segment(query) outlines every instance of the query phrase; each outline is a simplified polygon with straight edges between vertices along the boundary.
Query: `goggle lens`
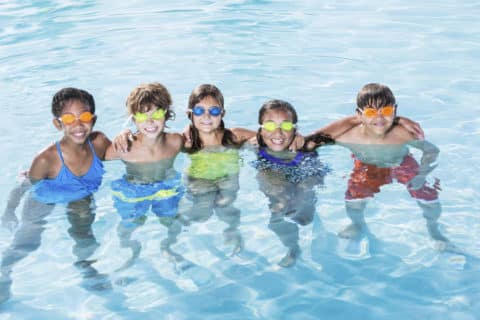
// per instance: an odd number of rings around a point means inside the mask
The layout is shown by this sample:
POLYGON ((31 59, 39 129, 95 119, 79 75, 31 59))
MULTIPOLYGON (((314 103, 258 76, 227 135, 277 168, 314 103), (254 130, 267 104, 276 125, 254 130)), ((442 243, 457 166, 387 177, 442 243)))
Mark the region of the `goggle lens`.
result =
POLYGON ((66 125, 70 125, 74 123, 77 119, 81 121, 83 123, 89 123, 93 120, 94 116, 91 112, 87 111, 82 113, 81 113, 78 118, 73 114, 69 113, 64 114, 59 118, 62 123, 66 125))
POLYGON ((290 121, 284 121, 280 124, 277 124, 273 121, 267 121, 263 123, 261 127, 265 130, 269 132, 272 132, 279 128, 284 131, 288 131, 287 132, 291 131, 295 128, 295 124, 294 124, 290 121))
POLYGON ((149 118, 155 120, 161 120, 165 118, 166 110, 162 109, 159 109, 154 112, 150 116, 146 113, 139 112, 135 113, 134 117, 137 122, 144 122, 148 120, 149 118))
POLYGON ((393 106, 386 106, 379 109, 368 107, 363 109, 362 113, 368 118, 372 118, 378 116, 376 115, 381 115, 385 117, 388 117, 393 115, 395 110, 395 107, 393 106))
MULTIPOLYGON (((222 114, 222 109, 218 106, 214 106, 208 109, 208 113, 212 116, 216 117, 222 114)), ((200 116, 204 114, 206 110, 203 106, 197 106, 199 105, 192 107, 192 113, 196 116, 200 116)))

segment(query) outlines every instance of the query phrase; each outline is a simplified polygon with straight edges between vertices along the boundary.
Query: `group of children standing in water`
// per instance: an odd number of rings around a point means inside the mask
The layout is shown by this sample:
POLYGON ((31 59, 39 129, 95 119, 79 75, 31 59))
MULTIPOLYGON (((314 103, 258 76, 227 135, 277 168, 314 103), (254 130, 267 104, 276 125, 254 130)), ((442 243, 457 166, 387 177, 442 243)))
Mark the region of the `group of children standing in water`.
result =
MULTIPOLYGON (((166 123, 174 117, 171 95, 161 83, 150 83, 138 86, 130 94, 126 103, 128 113, 138 130, 134 133, 124 131, 111 142, 103 133, 92 130, 96 121, 94 98, 88 92, 74 88, 64 88, 55 94, 52 101, 53 125, 64 133, 61 140, 49 146, 35 157, 28 172, 28 179, 12 192, 1 223, 5 226, 15 226, 19 222, 14 212, 24 192, 31 189, 30 195, 25 202, 21 224, 9 249, 3 254, 0 284, 9 285, 11 269, 14 263, 39 246, 44 220, 55 203, 67 203, 68 213, 74 239, 91 239, 93 251, 96 243, 92 235, 92 195, 100 186, 104 172, 102 160, 122 160, 126 171, 123 177, 110 183, 114 205, 124 223, 119 226, 123 246, 135 247, 130 237, 133 230, 145 221, 145 215, 150 209, 168 229, 168 238, 162 242, 162 249, 174 259, 181 260, 181 255, 175 254, 170 247, 183 225, 205 220, 214 214, 228 225, 224 232, 225 238, 234 243, 234 254, 243 249, 243 241, 238 229, 241 212, 234 205, 239 185, 240 160, 239 149, 246 144, 252 144, 258 159, 251 164, 256 168, 259 188, 269 200, 270 218, 269 227, 289 250, 279 264, 286 267, 294 264, 300 253, 298 242, 298 225, 306 225, 313 220, 316 198, 314 186, 323 185, 323 179, 329 168, 320 161, 316 148, 326 144, 338 144, 352 150, 354 165, 345 196, 346 212, 352 223, 338 235, 348 238, 357 238, 367 229, 363 215, 367 200, 394 179, 403 184, 422 209, 432 238, 448 245, 448 240, 439 232, 437 223, 441 210, 438 198, 438 185, 430 186, 425 181, 426 175, 434 169, 438 151, 436 147, 423 139, 423 132, 416 122, 397 116, 397 105, 392 91, 386 85, 371 83, 366 85, 358 92, 356 114, 334 122, 307 136, 302 136, 296 129, 298 118, 296 110, 290 103, 280 100, 271 100, 264 103, 258 112, 258 131, 241 128, 227 128, 224 122, 225 110, 223 94, 215 85, 201 84, 193 90, 189 98, 187 115, 190 120, 189 128, 182 134, 165 132, 166 123), (191 162, 183 175, 174 169, 174 160, 181 151, 187 153, 191 162), (178 203, 184 196, 195 205, 189 210, 179 212, 178 203), (409 145, 422 151, 420 164, 410 154, 409 145), (36 201, 43 210, 27 209, 36 201)), ((86 277, 96 274, 86 252, 78 256, 77 263, 86 277)))

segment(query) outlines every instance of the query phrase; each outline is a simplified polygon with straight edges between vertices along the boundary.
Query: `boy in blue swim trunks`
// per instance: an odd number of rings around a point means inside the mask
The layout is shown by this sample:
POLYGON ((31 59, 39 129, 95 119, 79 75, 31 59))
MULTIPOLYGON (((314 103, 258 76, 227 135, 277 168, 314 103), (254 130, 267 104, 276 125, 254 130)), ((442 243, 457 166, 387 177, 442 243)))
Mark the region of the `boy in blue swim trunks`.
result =
POLYGON ((113 181, 111 185, 115 207, 122 218, 122 222, 119 227, 119 231, 122 246, 131 247, 135 254, 139 253, 138 243, 132 242, 130 238, 134 229, 145 222, 147 212, 150 210, 160 218, 161 223, 167 226, 169 230, 168 238, 162 242, 162 250, 176 260, 182 258, 170 250, 170 245, 176 241, 176 237, 182 228, 176 216, 179 201, 183 195, 184 188, 181 182, 181 175, 173 167, 174 161, 184 144, 183 135, 165 132, 166 122, 174 117, 174 113, 171 109, 172 100, 169 92, 162 84, 154 82, 140 85, 131 92, 126 102, 127 112, 136 125, 137 131, 133 136, 128 147, 129 152, 123 152, 112 145, 107 151, 106 156, 107 160, 119 159, 125 164, 126 174, 120 179, 113 181))
POLYGON ((11 276, 13 265, 39 247, 46 217, 53 209, 55 204, 63 203, 67 205, 67 215, 71 225, 69 232, 76 243, 74 251, 78 258, 76 264, 82 271, 84 278, 93 278, 99 275, 91 265, 94 262, 85 260, 92 255, 97 246, 91 227, 94 217, 92 210, 92 195, 100 186, 104 172, 102 163, 107 147, 111 144, 109 139, 101 132, 93 132, 93 127, 96 119, 94 98, 88 92, 74 88, 63 88, 55 94, 52 101, 53 124, 59 131, 63 131, 62 139, 46 148, 35 157, 27 174, 27 179, 12 191, 4 214, 2 218, 2 225, 14 230, 18 224, 15 211, 19 204, 24 193, 32 189, 24 204, 22 215, 22 222, 14 237, 13 244, 3 253, 1 268, 0 291, 0 301, 8 299, 10 294, 11 276))

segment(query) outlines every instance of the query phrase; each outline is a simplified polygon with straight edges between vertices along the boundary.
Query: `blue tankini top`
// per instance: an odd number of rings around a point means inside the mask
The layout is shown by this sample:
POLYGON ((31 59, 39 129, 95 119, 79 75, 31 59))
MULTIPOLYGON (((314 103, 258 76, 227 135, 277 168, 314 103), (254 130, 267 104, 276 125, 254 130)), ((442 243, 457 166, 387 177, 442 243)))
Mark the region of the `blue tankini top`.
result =
POLYGON ((296 156, 292 159, 280 159, 270 154, 262 147, 258 152, 258 159, 251 162, 251 165, 258 170, 265 170, 274 171, 284 175, 287 180, 292 183, 298 183, 309 177, 324 176, 332 170, 328 166, 320 161, 317 152, 297 152, 296 156))
POLYGON ((62 163, 62 166, 57 176, 53 179, 43 179, 33 185, 32 192, 33 198, 38 201, 44 203, 66 203, 84 198, 88 196, 97 190, 101 184, 103 175, 105 172, 102 161, 97 156, 90 140, 87 141, 92 151, 93 157, 90 167, 86 174, 79 176, 74 175, 65 164, 62 154, 59 142, 56 142, 56 148, 62 163))

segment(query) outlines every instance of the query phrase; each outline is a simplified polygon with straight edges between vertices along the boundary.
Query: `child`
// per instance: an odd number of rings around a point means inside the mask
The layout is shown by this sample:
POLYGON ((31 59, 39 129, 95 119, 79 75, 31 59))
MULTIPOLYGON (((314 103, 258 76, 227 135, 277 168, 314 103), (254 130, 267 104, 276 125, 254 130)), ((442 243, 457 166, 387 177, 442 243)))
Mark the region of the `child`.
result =
POLYGON ((120 235, 122 247, 131 247, 134 252, 133 257, 129 263, 139 254, 139 244, 131 239, 131 235, 135 228, 130 228, 129 225, 135 227, 145 222, 145 215, 150 208, 160 218, 160 222, 168 227, 168 238, 162 242, 162 251, 170 256, 176 262, 182 261, 182 257, 170 251, 170 245, 175 242, 181 226, 176 218, 178 203, 184 192, 179 173, 173 169, 174 160, 184 145, 184 140, 181 134, 165 132, 166 122, 174 117, 174 112, 170 109, 172 101, 169 91, 161 84, 156 82, 140 85, 131 92, 126 102, 128 114, 133 120, 137 128, 137 132, 132 139, 129 151, 125 153, 114 150, 112 145, 107 151, 106 160, 120 159, 125 163, 126 173, 123 178, 113 181, 111 185, 115 207, 123 219, 118 230, 120 235))
POLYGON ((194 205, 193 210, 186 214, 189 219, 193 221, 206 220, 215 212, 220 219, 229 225, 224 232, 227 241, 233 242, 233 254, 237 253, 242 250, 243 242, 237 228, 240 223, 240 211, 233 206, 239 187, 239 181, 240 158, 238 150, 241 146, 255 135, 254 131, 239 128, 229 129, 225 128, 223 118, 225 114, 224 103, 224 98, 220 90, 216 86, 209 84, 202 84, 194 89, 189 98, 187 115, 191 122, 188 134, 191 140, 186 143, 185 150, 189 155, 191 162, 186 171, 186 183, 189 195, 194 205))
POLYGON ((35 157, 29 170, 27 178, 21 185, 12 191, 2 221, 2 225, 8 225, 13 229, 18 223, 15 213, 15 209, 20 203, 22 195, 31 187, 31 193, 25 201, 22 214, 22 222, 16 233, 12 245, 3 253, 1 268, 0 291, 0 301, 8 299, 10 292, 11 280, 10 276, 14 264, 39 247, 46 217, 53 209, 53 204, 62 203, 67 203, 67 214, 72 227, 68 230, 76 243, 74 251, 78 258, 76 265, 81 268, 85 279, 98 277, 96 270, 91 267, 92 261, 86 260, 94 251, 97 246, 91 227, 94 217, 92 210, 92 193, 96 191, 101 183, 104 172, 102 162, 107 148, 110 144, 110 140, 102 133, 92 131, 96 119, 94 98, 88 92, 74 88, 63 88, 55 94, 52 101, 53 124, 59 130, 63 131, 62 139, 48 147, 35 157))
POLYGON ((439 151, 437 147, 426 141, 416 140, 404 127, 396 125, 396 120, 397 105, 392 91, 386 85, 371 83, 364 86, 357 95, 357 116, 362 123, 337 138, 336 142, 352 150, 354 161, 354 167, 348 182, 348 188, 345 195, 347 214, 353 223, 340 233, 340 237, 353 238, 358 237, 365 226, 363 214, 366 204, 366 199, 379 192, 382 185, 389 184, 395 179, 406 186, 408 191, 422 209, 427 223, 428 232, 433 239, 447 245, 449 241, 439 232, 437 221, 441 213, 441 207, 438 198, 438 182, 430 187, 425 180, 426 176, 435 168, 435 164, 439 151), (410 153, 408 145, 423 151, 420 166, 410 153))

